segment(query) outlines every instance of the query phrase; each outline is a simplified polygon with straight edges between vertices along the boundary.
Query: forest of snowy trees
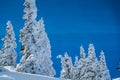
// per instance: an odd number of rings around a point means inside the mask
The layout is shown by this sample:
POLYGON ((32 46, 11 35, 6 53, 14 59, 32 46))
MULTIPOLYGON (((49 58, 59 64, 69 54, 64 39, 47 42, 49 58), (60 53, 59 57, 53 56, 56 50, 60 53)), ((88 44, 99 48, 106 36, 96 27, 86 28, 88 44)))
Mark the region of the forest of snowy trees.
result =
MULTIPOLYGON (((20 40, 21 44, 22 44, 20 53, 22 54, 22 57, 19 63, 18 64, 16 63, 17 53, 19 53, 20 52, 16 52, 15 49, 17 47, 15 35, 13 27, 11 21, 8 21, 7 24, 6 31, 6 35, 2 40, 4 44, 2 49, 0 49, 0 66, 4 67, 5 66, 10 66, 14 67, 17 72, 22 72, 27 73, 44 75, 49 76, 55 76, 56 73, 55 70, 52 65, 53 65, 53 63, 51 59, 52 55, 51 54, 51 47, 50 42, 44 27, 44 21, 42 17, 39 21, 36 20, 37 16, 37 10, 35 0, 25 0, 24 4, 25 8, 24 9, 24 13, 23 18, 25 21, 23 28, 20 31, 20 40)), ((106 64, 104 53, 105 52, 101 51, 100 56, 100 60, 97 59, 94 46, 93 44, 90 44, 88 50, 88 56, 86 56, 83 46, 80 47, 80 60, 76 55, 74 64, 73 65, 72 60, 66 52, 64 56, 60 55, 57 57, 61 59, 62 68, 60 77, 65 79, 80 80, 111 80, 109 71, 106 64)))
POLYGON ((67 79, 78 80, 111 80, 109 71, 106 65, 106 63, 104 53, 102 50, 100 53, 100 60, 98 60, 95 53, 95 49, 93 44, 89 44, 88 52, 88 56, 86 58, 86 56, 83 46, 80 47, 80 58, 79 60, 77 55, 75 58, 75 61, 73 65, 72 61, 71 56, 70 58, 67 52, 66 52, 64 56, 60 55, 57 57, 61 59, 62 68, 61 73, 61 78, 67 79))

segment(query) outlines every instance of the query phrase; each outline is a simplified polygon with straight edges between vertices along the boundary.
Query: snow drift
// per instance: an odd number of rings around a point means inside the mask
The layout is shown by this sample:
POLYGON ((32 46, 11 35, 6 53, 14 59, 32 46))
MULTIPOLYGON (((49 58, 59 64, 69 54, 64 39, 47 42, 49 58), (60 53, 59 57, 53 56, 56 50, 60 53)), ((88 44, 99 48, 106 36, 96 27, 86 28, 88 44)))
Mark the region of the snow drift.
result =
POLYGON ((5 71, 7 72, 0 72, 0 80, 24 80, 22 79, 27 80, 63 80, 65 79, 60 79, 46 76, 39 75, 33 74, 23 73, 15 72, 11 72, 5 71))

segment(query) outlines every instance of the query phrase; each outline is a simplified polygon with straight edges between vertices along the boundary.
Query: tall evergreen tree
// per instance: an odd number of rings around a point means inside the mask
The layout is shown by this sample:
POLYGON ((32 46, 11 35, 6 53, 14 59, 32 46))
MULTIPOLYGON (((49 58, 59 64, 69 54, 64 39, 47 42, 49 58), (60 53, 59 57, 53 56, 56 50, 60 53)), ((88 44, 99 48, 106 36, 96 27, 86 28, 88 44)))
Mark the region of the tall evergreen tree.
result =
POLYGON ((77 63, 77 66, 75 66, 73 72, 74 72, 73 74, 74 76, 73 75, 73 80, 86 80, 86 76, 84 76, 86 71, 86 59, 85 55, 86 57, 83 46, 81 46, 80 49, 80 59, 77 63))
MULTIPOLYGON (((32 62, 32 64, 29 63, 28 65, 28 61, 32 61, 27 59, 31 59, 32 58, 28 58, 31 56, 37 58, 35 57, 36 53, 35 55, 36 50, 35 45, 36 42, 35 37, 36 37, 35 32, 36 32, 35 30, 37 29, 34 29, 38 26, 36 25, 37 23, 36 19, 37 15, 37 9, 35 4, 35 0, 25 0, 24 5, 25 6, 23 19, 25 19, 25 23, 23 29, 21 29, 20 34, 20 40, 22 43, 22 47, 21 52, 23 56, 22 57, 20 62, 17 66, 17 71, 31 73, 32 71, 32 69, 27 69, 35 65, 37 63, 35 62, 36 60, 32 62)), ((37 67, 38 69, 39 71, 39 66, 37 67)), ((37 73, 39 72, 35 72, 33 73, 37 73)))
POLYGON ((90 44, 88 50, 88 54, 86 68, 86 72, 85 76, 87 77, 87 80, 95 80, 95 78, 97 74, 99 69, 98 68, 98 64, 99 66, 98 61, 95 53, 95 49, 93 44, 90 44))
POLYGON ((97 80, 111 80, 109 71, 106 65, 106 60, 105 59, 104 52, 102 50, 100 54, 100 58, 99 65, 100 63, 99 68, 99 72, 97 76, 96 77, 97 80))
POLYGON ((68 79, 72 79, 73 74, 72 73, 72 69, 73 67, 71 57, 70 58, 66 52, 63 58, 60 54, 59 58, 61 58, 62 67, 61 76, 60 74, 61 78, 68 79))
POLYGON ((54 76, 55 75, 55 71, 53 67, 52 66, 53 63, 51 59, 51 49, 50 42, 48 38, 47 33, 45 31, 43 18, 41 18, 38 22, 38 25, 37 29, 38 27, 37 32, 37 41, 36 46, 37 52, 39 59, 40 68, 41 74, 50 76, 54 76))
POLYGON ((93 44, 89 44, 88 53, 88 61, 92 62, 96 62, 97 60, 96 54, 95 53, 95 49, 93 44))
POLYGON ((39 19, 41 20, 37 22, 36 20, 37 14, 37 10, 35 2, 35 0, 25 0, 24 5, 25 6, 23 19, 25 19, 25 23, 23 28, 20 32, 20 40, 22 43, 22 47, 21 52, 23 55, 20 62, 17 66, 17 71, 31 73, 45 75, 49 76, 53 76, 55 75, 55 71, 53 67, 52 66, 53 63, 52 62, 50 59, 51 57, 51 48, 50 43, 44 28, 44 23, 43 19, 39 19))
POLYGON ((80 57, 81 59, 85 59, 86 57, 85 51, 82 45, 80 47, 80 57))
POLYGON ((4 42, 4 48, 2 49, 2 53, 4 54, 1 54, 0 65, 3 66, 16 66, 16 60, 17 54, 15 50, 16 46, 17 46, 15 40, 16 40, 15 35, 13 29, 13 27, 10 21, 8 21, 7 24, 6 32, 6 36, 2 39, 4 42))

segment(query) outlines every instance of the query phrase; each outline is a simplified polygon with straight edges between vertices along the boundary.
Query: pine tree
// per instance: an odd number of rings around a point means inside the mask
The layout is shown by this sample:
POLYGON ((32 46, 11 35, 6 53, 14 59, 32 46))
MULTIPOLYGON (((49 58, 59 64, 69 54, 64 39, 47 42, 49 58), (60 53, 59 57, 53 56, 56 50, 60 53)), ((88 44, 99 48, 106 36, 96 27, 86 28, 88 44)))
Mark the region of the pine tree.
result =
POLYGON ((97 60, 96 54, 95 53, 95 49, 93 44, 89 44, 88 53, 88 57, 89 61, 94 62, 98 61, 97 60))
POLYGON ((66 52, 63 58, 60 54, 59 58, 61 58, 62 67, 61 76, 60 74, 61 78, 68 79, 72 79, 72 74, 73 76, 72 72, 72 68, 73 68, 71 57, 70 58, 66 52))
POLYGON ((81 57, 79 61, 77 61, 77 66, 75 66, 73 72, 74 72, 73 74, 74 76, 73 75, 73 80, 85 80, 87 78, 83 75, 85 75, 86 69, 86 59, 85 55, 86 57, 83 46, 81 46, 80 49, 80 57, 81 57))
POLYGON ((81 59, 85 59, 86 57, 85 51, 82 45, 80 47, 80 55, 81 59))
POLYGON ((87 77, 87 80, 95 80, 96 75, 97 75, 99 70, 98 65, 99 65, 98 62, 97 58, 95 54, 95 49, 93 44, 90 44, 88 50, 88 54, 86 68, 86 72, 85 76, 87 77))
POLYGON ((51 50, 50 50, 51 48, 50 43, 44 28, 44 23, 43 19, 39 19, 41 20, 37 22, 36 20, 37 14, 37 10, 35 2, 35 0, 25 0, 24 6, 25 6, 23 19, 25 19, 25 23, 23 28, 20 32, 20 40, 22 43, 22 44, 21 52, 23 55, 20 62, 17 66, 17 71, 21 72, 25 72, 29 73, 45 75, 49 76, 53 76, 55 75, 55 71, 53 67, 52 66, 53 63, 52 62, 50 59, 51 57, 51 50))
POLYGON ((42 75, 54 76, 55 75, 55 71, 53 67, 52 66, 53 63, 51 59, 51 49, 50 42, 48 38, 47 33, 45 31, 43 18, 42 18, 38 21, 38 25, 37 29, 38 27, 37 31, 38 35, 37 33, 37 38, 36 45, 38 57, 39 57, 40 69, 42 75))
POLYGON ((15 35, 13 29, 13 27, 10 21, 7 22, 6 34, 5 38, 1 39, 4 41, 4 47, 1 52, 4 54, 1 55, 0 64, 2 66, 16 66, 16 60, 17 54, 15 50, 16 46, 17 46, 15 40, 16 40, 15 35))
MULTIPOLYGON (((23 56, 22 57, 19 64, 17 66, 16 70, 20 72, 23 72, 32 73, 35 67, 33 67, 35 65, 40 65, 38 64, 36 59, 38 59, 36 55, 38 54, 36 54, 36 50, 35 45, 36 41, 35 37, 36 39, 36 33, 37 35, 36 31, 37 23, 36 19, 37 15, 37 9, 35 4, 35 0, 25 0, 24 5, 25 6, 23 19, 25 19, 25 23, 23 29, 21 29, 20 34, 20 40, 22 44, 22 47, 21 52, 23 56), (34 60, 31 60, 31 56, 32 54, 32 59, 34 60), (28 62, 31 61, 32 61, 32 63, 28 62), (32 66, 32 69, 31 68, 32 66)), ((39 66, 36 67, 38 71, 33 73, 37 74, 39 73, 39 66)))
POLYGON ((100 71, 97 76, 97 80, 111 80, 108 68, 107 67, 105 58, 104 53, 105 52, 101 51, 100 56, 99 67, 100 71))

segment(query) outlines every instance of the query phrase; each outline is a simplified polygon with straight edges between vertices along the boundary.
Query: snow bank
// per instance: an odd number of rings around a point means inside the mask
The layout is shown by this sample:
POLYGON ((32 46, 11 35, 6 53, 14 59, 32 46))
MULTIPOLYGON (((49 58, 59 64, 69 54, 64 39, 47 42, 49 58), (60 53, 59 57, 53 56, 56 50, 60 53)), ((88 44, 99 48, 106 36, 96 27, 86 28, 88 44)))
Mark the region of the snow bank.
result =
POLYGON ((27 80, 63 80, 65 79, 60 79, 46 76, 39 75, 33 74, 24 73, 14 72, 0 72, 0 80, 24 80, 22 79, 27 80))
POLYGON ((7 75, 2 75, 1 77, 0 75, 0 79, 3 80, 14 80, 16 79, 12 77, 7 75))
POLYGON ((5 69, 11 72, 16 72, 15 68, 12 66, 4 66, 4 70, 5 69))
POLYGON ((115 80, 120 80, 120 78, 115 78, 117 79, 112 79, 115 80))

